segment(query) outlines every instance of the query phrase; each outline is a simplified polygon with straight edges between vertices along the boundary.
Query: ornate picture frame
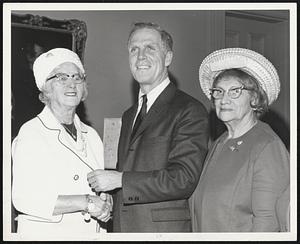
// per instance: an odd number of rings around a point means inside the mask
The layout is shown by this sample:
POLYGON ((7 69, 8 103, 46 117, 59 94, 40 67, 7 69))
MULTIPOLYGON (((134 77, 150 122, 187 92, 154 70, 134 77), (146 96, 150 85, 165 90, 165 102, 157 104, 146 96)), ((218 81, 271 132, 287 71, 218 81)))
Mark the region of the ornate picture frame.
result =
POLYGON ((83 62, 84 57, 84 53, 85 45, 87 37, 87 27, 85 22, 80 20, 75 19, 65 20, 57 20, 53 19, 43 16, 27 14, 22 15, 16 14, 12 14, 11 19, 12 27, 29 28, 37 30, 61 33, 72 35, 72 45, 71 49, 77 53, 80 57, 83 62))

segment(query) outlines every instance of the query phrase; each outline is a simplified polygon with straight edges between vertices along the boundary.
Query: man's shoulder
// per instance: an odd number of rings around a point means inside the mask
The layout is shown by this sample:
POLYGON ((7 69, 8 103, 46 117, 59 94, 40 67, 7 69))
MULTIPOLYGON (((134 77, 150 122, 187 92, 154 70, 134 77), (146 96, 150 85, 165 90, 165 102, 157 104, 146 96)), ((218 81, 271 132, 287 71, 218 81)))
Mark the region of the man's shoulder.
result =
POLYGON ((184 107, 189 106, 194 107, 198 107, 202 109, 206 110, 206 109, 202 102, 190 95, 183 91, 179 89, 177 89, 172 100, 172 104, 173 104, 179 107, 184 107))
POLYGON ((187 101, 195 102, 197 103, 201 103, 201 102, 192 96, 181 90, 177 88, 175 94, 175 95, 177 98, 181 98, 187 101))
POLYGON ((133 105, 126 109, 123 113, 124 114, 131 113, 129 112, 135 111, 135 110, 137 106, 137 104, 133 104, 133 105))

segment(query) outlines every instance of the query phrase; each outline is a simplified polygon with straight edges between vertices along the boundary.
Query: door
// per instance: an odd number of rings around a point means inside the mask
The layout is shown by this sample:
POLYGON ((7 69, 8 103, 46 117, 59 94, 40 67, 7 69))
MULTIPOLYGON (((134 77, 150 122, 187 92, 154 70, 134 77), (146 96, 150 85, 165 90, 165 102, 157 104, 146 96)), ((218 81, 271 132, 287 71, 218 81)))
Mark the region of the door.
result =
POLYGON ((281 90, 278 99, 270 106, 269 111, 262 118, 262 120, 268 123, 284 142, 289 150, 289 140, 290 136, 289 132, 290 128, 290 91, 289 68, 289 12, 275 10, 273 11, 225 11, 225 47, 238 47, 251 49, 263 55, 273 63, 278 72, 281 84, 281 90))

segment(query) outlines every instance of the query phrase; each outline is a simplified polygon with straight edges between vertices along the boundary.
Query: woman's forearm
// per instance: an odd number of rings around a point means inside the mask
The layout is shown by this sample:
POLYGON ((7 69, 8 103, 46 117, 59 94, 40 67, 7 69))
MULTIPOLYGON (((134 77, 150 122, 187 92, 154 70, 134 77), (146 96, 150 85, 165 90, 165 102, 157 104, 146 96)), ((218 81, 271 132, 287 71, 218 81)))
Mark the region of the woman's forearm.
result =
POLYGON ((77 212, 85 210, 87 206, 87 202, 86 195, 59 195, 57 199, 55 207, 53 213, 53 215, 57 215, 61 214, 77 212))

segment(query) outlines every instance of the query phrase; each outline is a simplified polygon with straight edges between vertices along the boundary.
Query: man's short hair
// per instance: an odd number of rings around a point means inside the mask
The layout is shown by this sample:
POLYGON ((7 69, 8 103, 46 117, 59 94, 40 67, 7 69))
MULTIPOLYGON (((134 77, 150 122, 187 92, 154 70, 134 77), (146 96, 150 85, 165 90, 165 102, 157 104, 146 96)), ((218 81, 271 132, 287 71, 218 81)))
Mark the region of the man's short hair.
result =
POLYGON ((133 33, 137 30, 146 28, 155 30, 160 34, 162 42, 164 46, 167 51, 173 51, 173 41, 171 36, 168 32, 164 30, 157 24, 149 22, 138 22, 134 23, 131 31, 129 35, 128 42, 128 44, 130 40, 133 33))

